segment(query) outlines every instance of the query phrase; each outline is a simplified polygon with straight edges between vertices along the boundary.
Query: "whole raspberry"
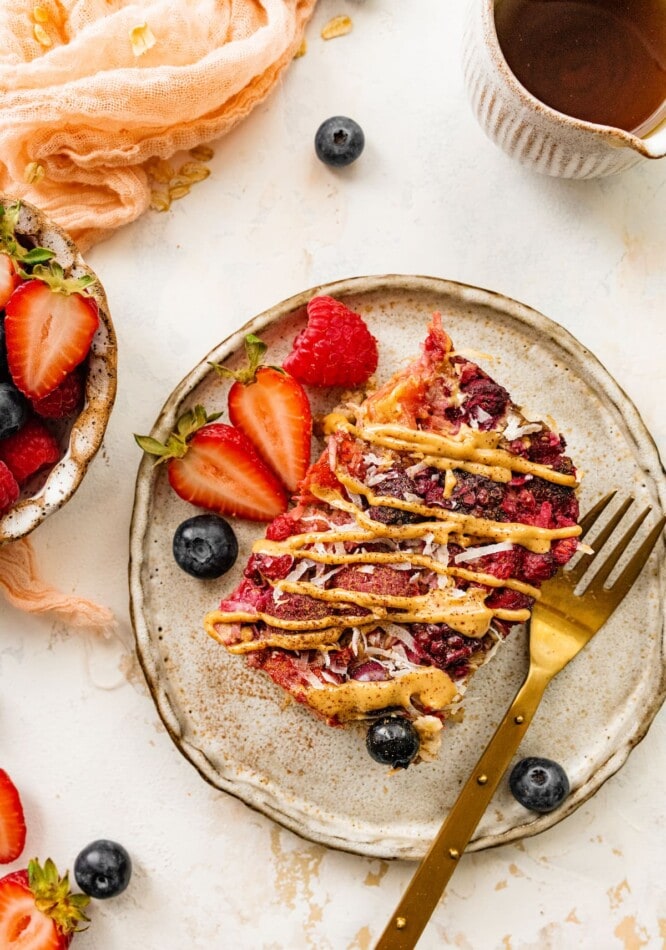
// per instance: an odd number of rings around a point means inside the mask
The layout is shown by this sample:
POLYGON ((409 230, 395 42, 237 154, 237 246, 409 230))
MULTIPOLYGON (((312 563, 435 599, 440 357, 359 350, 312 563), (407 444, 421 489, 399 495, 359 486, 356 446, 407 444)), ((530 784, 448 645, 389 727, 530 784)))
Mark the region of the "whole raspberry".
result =
POLYGON ((0 461, 0 515, 5 513, 17 500, 19 496, 19 486, 11 471, 4 462, 0 461))
POLYGON ((296 336, 291 352, 283 363, 284 369, 301 382, 314 386, 355 386, 364 383, 376 371, 378 359, 377 343, 362 318, 340 302, 328 296, 320 296, 311 299, 307 306, 308 326, 296 336))
POLYGON ((35 412, 42 417, 54 419, 63 419, 73 415, 77 410, 82 401, 83 389, 83 380, 79 373, 73 372, 66 376, 62 383, 46 395, 38 399, 32 400, 32 406, 35 412))
POLYGON ((13 475, 20 486, 32 475, 45 466, 57 462, 62 454, 55 438, 38 418, 30 418, 20 431, 0 442, 0 461, 4 462, 13 475))

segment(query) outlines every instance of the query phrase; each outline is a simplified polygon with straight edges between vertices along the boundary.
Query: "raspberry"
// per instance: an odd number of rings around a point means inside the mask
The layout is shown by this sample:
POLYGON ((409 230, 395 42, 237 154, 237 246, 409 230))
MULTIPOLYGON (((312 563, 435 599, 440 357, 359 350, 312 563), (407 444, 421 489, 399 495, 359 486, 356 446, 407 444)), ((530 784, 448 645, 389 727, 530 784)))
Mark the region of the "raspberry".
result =
POLYGON ((19 486, 11 471, 4 462, 0 461, 0 514, 6 512, 17 500, 19 496, 19 486))
POLYGON ((83 389, 83 382, 81 376, 77 373, 71 373, 64 378, 63 382, 45 396, 32 401, 32 406, 35 412, 42 417, 54 419, 63 419, 74 414, 82 401, 83 389))
POLYGON ((36 417, 28 420, 20 431, 0 442, 0 460, 5 463, 18 483, 22 485, 29 477, 45 466, 57 462, 61 456, 61 451, 55 438, 36 417))
POLYGON ((314 386, 355 386, 364 383, 376 371, 378 360, 377 343, 362 318, 340 302, 328 296, 319 296, 311 299, 307 306, 308 326, 295 338, 292 350, 284 362, 284 369, 301 382, 314 386))

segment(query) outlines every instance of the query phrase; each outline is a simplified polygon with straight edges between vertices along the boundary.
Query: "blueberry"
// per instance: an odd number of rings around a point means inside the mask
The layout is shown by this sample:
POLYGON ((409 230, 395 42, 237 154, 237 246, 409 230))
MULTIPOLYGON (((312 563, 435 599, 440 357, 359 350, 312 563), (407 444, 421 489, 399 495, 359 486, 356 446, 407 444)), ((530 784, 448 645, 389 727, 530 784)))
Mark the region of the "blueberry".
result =
POLYGON ((570 789, 568 778, 562 767, 556 762, 545 758, 529 757, 521 760, 514 767, 510 775, 509 783, 512 794, 524 807, 537 812, 546 813, 556 809, 568 794, 570 789))
POLYGON ((0 439, 6 438, 19 431, 27 420, 28 412, 28 404, 19 391, 9 382, 0 382, 0 439))
POLYGON ((397 768, 407 768, 416 756, 419 750, 420 742, 418 734, 411 721, 402 716, 392 716, 379 719, 372 723, 367 733, 366 744, 368 752, 375 761, 397 768))
POLYGON ((116 896, 126 889, 131 876, 132 868, 130 856, 123 846, 110 840, 101 839, 93 842, 81 851, 75 860, 74 873, 77 884, 88 895, 97 899, 104 899, 116 896))
POLYGON ((324 163, 331 166, 338 167, 349 165, 359 157, 363 150, 365 142, 364 134, 360 126, 352 119, 342 116, 336 116, 328 119, 321 124, 315 135, 315 148, 318 158, 324 163))
POLYGON ((226 520, 215 514, 205 514, 190 518, 179 525, 173 537, 173 554, 178 565, 189 574, 200 579, 209 579, 219 577, 230 569, 235 562, 238 554, 238 543, 233 530, 226 520))

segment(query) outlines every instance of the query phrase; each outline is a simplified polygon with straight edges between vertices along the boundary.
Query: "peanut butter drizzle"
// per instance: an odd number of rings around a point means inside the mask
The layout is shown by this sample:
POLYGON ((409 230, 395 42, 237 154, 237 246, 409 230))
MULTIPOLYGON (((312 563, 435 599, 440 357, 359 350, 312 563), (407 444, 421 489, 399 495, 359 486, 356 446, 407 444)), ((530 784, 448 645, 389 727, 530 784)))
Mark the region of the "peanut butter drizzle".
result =
MULTIPOLYGON (((529 610, 493 610, 485 605, 486 591, 480 588, 469 589, 463 597, 451 596, 454 589, 435 589, 423 595, 403 596, 346 590, 342 588, 323 589, 311 583, 278 581, 275 587, 288 593, 303 594, 318 600, 335 603, 350 603, 371 609, 378 619, 385 619, 398 623, 445 623, 453 629, 469 637, 479 638, 485 634, 493 617, 502 615, 502 619, 512 620, 517 623, 529 620, 529 610), (395 608, 396 612, 386 608, 395 608)), ((328 619, 345 627, 352 626, 346 617, 328 619)), ((271 622, 279 626, 279 621, 271 622)))
MULTIPOLYGON (((334 565, 355 564, 403 564, 408 562, 416 566, 423 567, 437 574, 455 576, 491 587, 508 587, 536 599, 542 595, 539 589, 525 582, 511 578, 502 579, 490 574, 464 568, 447 566, 429 556, 415 552, 366 552, 340 555, 332 554, 322 554, 310 548, 306 550, 290 550, 290 555, 296 558, 307 559, 314 562, 334 565)), ((278 556, 285 553, 280 543, 267 540, 258 540, 252 547, 253 552, 278 556)))
MULTIPOLYGON (((552 483, 574 487, 578 484, 575 476, 555 471, 548 466, 534 462, 497 447, 502 438, 502 432, 474 430, 464 425, 456 437, 423 430, 417 430, 394 424, 373 424, 366 426, 355 426, 339 413, 331 413, 324 421, 324 429, 327 434, 337 430, 344 430, 363 441, 404 452, 418 452, 423 454, 425 462, 432 458, 476 463, 494 469, 534 475, 552 483)), ((504 475, 497 480, 506 481, 504 475)))
MULTIPOLYGON (((406 501, 390 496, 375 496, 364 484, 345 474, 343 484, 355 493, 364 494, 372 505, 397 508, 437 518, 442 528, 448 529, 448 534, 457 533, 474 537, 489 538, 500 541, 507 540, 520 545, 535 553, 548 553, 552 540, 579 536, 581 529, 578 525, 550 529, 514 522, 498 522, 406 501)), ((385 526, 375 522, 352 503, 347 501, 335 490, 310 486, 310 493, 334 507, 353 515, 358 523, 372 532, 376 525, 380 530, 385 526)), ((433 530, 427 521, 412 525, 396 526, 400 528, 426 529, 412 534, 390 535, 400 537, 422 537, 433 530)), ((340 540, 353 540, 349 537, 340 540)), ((382 533, 378 536, 388 536, 382 533)))
POLYGON ((244 654, 270 648, 280 648, 292 651, 298 651, 315 649, 326 653, 336 647, 345 627, 341 627, 326 629, 315 633, 295 634, 282 634, 271 633, 258 640, 254 639, 254 633, 251 627, 241 627, 241 641, 234 644, 223 644, 231 654, 244 654))
POLYGON ((394 706, 409 709, 412 705, 412 699, 416 699, 422 708, 441 710, 451 704, 457 695, 457 688, 449 676, 437 667, 424 667, 420 669, 398 674, 392 680, 373 682, 351 680, 339 685, 327 685, 322 689, 312 688, 305 690, 305 699, 310 706, 327 718, 335 717, 342 721, 361 718, 370 711, 394 706))

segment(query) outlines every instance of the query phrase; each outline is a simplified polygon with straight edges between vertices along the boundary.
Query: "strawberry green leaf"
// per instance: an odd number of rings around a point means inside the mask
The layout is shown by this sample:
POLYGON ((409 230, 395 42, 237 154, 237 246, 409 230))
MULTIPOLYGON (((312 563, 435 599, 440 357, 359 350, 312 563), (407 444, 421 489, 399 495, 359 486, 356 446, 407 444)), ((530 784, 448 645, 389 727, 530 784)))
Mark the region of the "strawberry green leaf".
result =
POLYGON ((268 347, 260 338, 253 334, 248 334, 245 339, 245 350, 248 364, 243 368, 235 371, 214 362, 208 363, 220 377, 232 379, 244 385, 249 385, 255 382, 258 369, 262 367, 262 359, 266 352, 268 347))
POLYGON ((36 247, 20 255, 20 259, 23 264, 30 265, 45 263, 50 260, 55 256, 54 252, 46 248, 40 247, 36 247))
POLYGON ((174 458, 182 458, 186 455, 188 447, 188 439, 203 427, 219 418, 223 414, 219 412, 208 414, 202 405, 198 404, 193 409, 188 410, 180 416, 176 424, 176 430, 168 436, 166 443, 162 443, 152 437, 134 434, 134 438, 138 445, 148 454, 158 456, 158 462, 174 458))
POLYGON ((48 285, 53 292, 65 295, 80 294, 85 293, 88 287, 94 282, 95 278, 91 275, 87 274, 77 277, 65 277, 63 268, 57 261, 51 260, 46 264, 36 263, 29 277, 40 280, 48 285))
POLYGON ((159 456, 169 456, 169 451, 167 445, 160 443, 158 440, 151 437, 134 434, 135 440, 142 450, 149 454, 159 456))
POLYGON ((61 878, 53 861, 49 857, 42 868, 37 859, 31 859, 28 865, 28 882, 35 899, 36 908, 51 918, 60 932, 65 935, 80 931, 79 923, 89 921, 83 911, 91 899, 85 894, 71 894, 68 873, 61 878))

